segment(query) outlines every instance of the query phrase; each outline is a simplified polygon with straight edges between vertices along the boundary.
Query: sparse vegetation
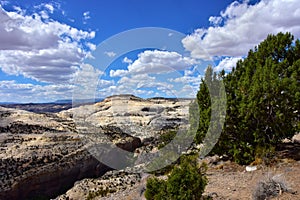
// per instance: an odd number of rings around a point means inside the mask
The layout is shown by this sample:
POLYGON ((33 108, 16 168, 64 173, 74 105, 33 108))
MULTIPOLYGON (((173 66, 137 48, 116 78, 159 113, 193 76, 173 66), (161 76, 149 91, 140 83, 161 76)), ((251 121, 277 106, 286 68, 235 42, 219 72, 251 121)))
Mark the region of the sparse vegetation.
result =
POLYGON ((265 180, 261 180, 257 185, 254 191, 253 195, 253 199, 256 200, 264 200, 268 199, 272 197, 275 197, 283 193, 283 192, 287 192, 294 193, 288 186, 282 175, 278 175, 272 176, 269 175, 265 180))
POLYGON ((159 140, 158 138, 159 142, 158 149, 160 149, 164 147, 166 145, 173 140, 176 135, 177 131, 175 130, 171 130, 167 132, 160 135, 159 140))
POLYGON ((106 196, 110 193, 112 193, 116 192, 116 191, 112 189, 108 189, 100 188, 96 191, 93 191, 89 192, 86 199, 89 200, 91 200, 95 198, 96 197, 102 197, 106 196))

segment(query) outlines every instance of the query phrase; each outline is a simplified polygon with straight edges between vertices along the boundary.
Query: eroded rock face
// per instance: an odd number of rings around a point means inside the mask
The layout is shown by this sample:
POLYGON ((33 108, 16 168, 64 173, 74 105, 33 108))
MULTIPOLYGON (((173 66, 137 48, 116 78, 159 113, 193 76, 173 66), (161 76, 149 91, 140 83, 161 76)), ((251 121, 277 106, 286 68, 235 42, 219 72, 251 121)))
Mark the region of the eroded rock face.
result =
POLYGON ((58 115, 65 118, 74 114, 75 123, 83 120, 95 126, 111 126, 120 128, 124 132, 136 137, 139 137, 142 141, 146 138, 154 137, 163 130, 173 129, 181 125, 186 125, 188 122, 189 104, 191 103, 191 99, 167 99, 163 98, 143 99, 130 95, 119 95, 106 98, 104 101, 91 105, 82 106, 61 112, 58 115))
MULTIPOLYGON (((167 131, 187 124, 189 99, 167 99, 161 98, 143 99, 130 95, 119 95, 110 97, 101 102, 91 105, 85 105, 58 113, 38 114, 25 111, 0 107, 0 199, 15 199, 37 197, 53 198, 71 188, 76 181, 86 178, 102 176, 106 172, 111 169, 93 157, 87 149, 91 145, 85 138, 90 138, 94 142, 110 142, 122 149, 137 153, 144 151, 152 151, 150 147, 160 134, 167 131)), ((101 182, 93 181, 97 184, 111 188, 115 187, 119 190, 123 190, 126 185, 134 184, 139 179, 137 174, 115 172, 102 177, 101 182), (119 179, 115 177, 124 177, 119 179)), ((88 181, 80 181, 75 184, 75 190, 72 190, 61 197, 71 197, 78 187, 85 188, 88 181)), ((114 157, 110 159, 119 159, 114 157)))
MULTIPOLYGON (((38 114, 12 109, 0 108, 1 118, 0 125, 1 129, 0 136, 0 199, 23 199, 37 197, 53 198, 73 186, 74 182, 89 177, 99 177, 111 169, 100 162, 89 153, 87 149, 88 144, 82 142, 82 136, 78 134, 75 126, 72 120, 60 117, 55 114, 38 114)), ((108 136, 107 140, 115 143, 118 147, 128 151, 133 151, 142 144, 140 139, 124 133, 119 129, 106 128, 99 127, 98 130, 108 136)))
POLYGON ((110 171, 101 177, 96 179, 84 179, 75 183, 73 188, 68 191, 64 194, 56 198, 56 200, 78 199, 97 198, 111 195, 113 193, 123 191, 130 187, 134 186, 136 183, 140 182, 141 178, 140 174, 133 173, 129 173, 124 171, 110 171))

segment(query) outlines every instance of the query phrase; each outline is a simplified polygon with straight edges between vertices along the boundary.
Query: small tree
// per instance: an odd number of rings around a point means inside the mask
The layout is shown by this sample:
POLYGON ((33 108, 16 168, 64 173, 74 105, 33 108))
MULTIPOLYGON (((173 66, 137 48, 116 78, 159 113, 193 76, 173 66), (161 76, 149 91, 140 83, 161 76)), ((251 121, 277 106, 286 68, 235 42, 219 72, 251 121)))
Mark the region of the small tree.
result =
MULTIPOLYGON (((224 76, 224 71, 220 74, 225 85, 227 99, 226 120, 224 128, 218 142, 215 146, 212 153, 219 153, 226 152, 237 162, 243 164, 248 164, 254 160, 258 149, 264 149, 266 153, 285 138, 291 138, 300 128, 300 109, 300 40, 293 41, 294 37, 289 33, 280 33, 276 35, 269 35, 265 40, 252 50, 250 50, 246 58, 238 62, 235 68, 228 75, 224 76)), ((211 80, 215 80, 216 75, 212 73, 212 69, 208 68, 206 72, 205 78, 202 82, 197 97, 200 112, 199 129, 196 138, 196 142, 201 143, 210 123, 209 118, 211 111, 211 104, 207 84, 210 84, 211 80)))

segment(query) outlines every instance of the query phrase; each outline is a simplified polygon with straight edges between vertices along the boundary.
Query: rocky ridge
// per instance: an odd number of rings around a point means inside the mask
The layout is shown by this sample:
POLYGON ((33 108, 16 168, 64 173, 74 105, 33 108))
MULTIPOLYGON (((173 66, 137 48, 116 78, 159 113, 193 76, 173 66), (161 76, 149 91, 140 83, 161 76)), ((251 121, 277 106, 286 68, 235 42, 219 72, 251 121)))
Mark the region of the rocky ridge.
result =
POLYGON ((102 126, 112 126, 120 128, 123 131, 133 136, 138 137, 142 140, 152 137, 156 137, 158 133, 164 130, 173 129, 181 125, 185 125, 188 123, 189 105, 191 103, 191 99, 172 99, 160 98, 144 99, 136 97, 132 95, 115 95, 107 98, 101 102, 91 105, 87 105, 60 112, 58 115, 63 118, 70 118, 73 114, 73 118, 76 124, 77 123, 84 121, 97 127, 102 126))

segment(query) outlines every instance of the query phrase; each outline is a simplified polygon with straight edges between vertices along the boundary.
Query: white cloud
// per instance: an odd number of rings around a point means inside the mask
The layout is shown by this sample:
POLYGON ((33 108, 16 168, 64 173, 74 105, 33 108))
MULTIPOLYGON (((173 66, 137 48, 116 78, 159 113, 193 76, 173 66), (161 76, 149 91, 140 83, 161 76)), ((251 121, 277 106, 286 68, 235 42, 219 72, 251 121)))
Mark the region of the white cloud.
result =
POLYGON ((127 70, 122 69, 110 70, 110 77, 121 77, 116 84, 100 91, 103 94, 112 94, 129 93, 139 95, 152 95, 157 94, 160 96, 178 96, 182 97, 190 95, 190 91, 182 89, 186 85, 192 85, 193 88, 195 83, 199 88, 200 78, 191 76, 195 76, 194 72, 195 66, 191 72, 191 67, 199 63, 195 60, 181 55, 176 52, 161 51, 155 50, 151 51, 147 50, 137 55, 139 57, 133 62, 126 57, 122 60, 129 64, 127 70), (169 77, 180 76, 182 75, 178 71, 184 71, 189 75, 175 79, 169 77), (149 93, 150 90, 154 92, 149 93))
POLYGON ((22 10, 21 7, 17 6, 13 6, 13 9, 16 11, 18 12, 16 13, 23 14, 27 11, 26 10, 22 10))
POLYGON ((54 8, 52 4, 46 4, 44 5, 47 10, 51 13, 55 12, 54 11, 54 8))
POLYGON ((74 81, 75 85, 80 85, 81 87, 85 87, 86 89, 90 87, 93 88, 97 85, 98 79, 100 75, 103 75, 103 72, 93 67, 92 65, 88 64, 81 64, 79 69, 78 69, 74 75, 74 81))
POLYGON ((44 19, 49 19, 49 17, 48 13, 44 10, 43 10, 39 12, 40 16, 44 19))
POLYGON ((143 95, 147 96, 155 94, 154 93, 154 91, 158 91, 160 94, 165 93, 172 90, 174 86, 172 84, 162 81, 158 80, 156 77, 147 75, 148 74, 134 74, 136 75, 131 75, 122 77, 117 83, 115 83, 108 87, 105 87, 99 90, 101 96, 108 96, 116 94, 132 94, 140 96, 143 95))
POLYGON ((83 23, 86 24, 87 23, 87 19, 88 21, 91 17, 90 18, 90 13, 91 12, 87 11, 83 13, 83 23))
POLYGON ((74 67, 82 61, 88 53, 85 49, 93 48, 91 44, 85 42, 95 37, 95 32, 91 31, 91 32, 80 30, 54 20, 43 22, 41 14, 35 13, 33 18, 32 15, 25 15, 24 12, 11 12, 5 11, 0 5, 0 66, 3 72, 12 75, 21 75, 39 81, 53 83, 57 83, 68 82, 72 76, 72 74, 76 71, 74 67))
POLYGON ((223 26, 210 27, 207 29, 197 29, 193 34, 189 35, 182 40, 182 42, 186 50, 190 51, 192 57, 209 60, 215 57, 224 56, 231 56, 236 57, 246 55, 248 51, 264 39, 271 33, 275 34, 279 32, 290 32, 298 38, 300 37, 300 0, 289 0, 288 2, 285 0, 263 0, 254 5, 248 5, 248 0, 241 3, 236 1, 229 5, 226 10, 221 12, 219 16, 210 18, 210 21, 214 23, 222 20, 224 24, 223 26))
POLYGON ((181 97, 188 98, 195 98, 198 90, 199 88, 199 84, 197 87, 189 85, 184 85, 181 89, 177 90, 173 90, 169 91, 170 95, 173 96, 177 97, 178 98, 183 98, 181 97))
POLYGON ((116 55, 116 53, 112 51, 106 52, 108 51, 105 52, 103 53, 109 57, 115 57, 116 55))
MULTIPOLYGON (((155 50, 153 51, 147 50, 137 55, 138 59, 134 61, 131 60, 126 57, 123 60, 124 63, 129 63, 128 70, 110 70, 110 77, 119 77, 124 76, 128 74, 157 74, 166 73, 183 70, 187 69, 193 65, 198 63, 196 60, 188 57, 184 57, 176 52, 161 51, 155 50)), ((110 52, 105 52, 108 53, 110 52)))
POLYGON ((90 13, 91 12, 87 11, 83 13, 84 20, 86 20, 90 19, 90 13))
POLYGON ((73 84, 74 82, 75 87, 73 97, 76 99, 85 99, 93 97, 95 97, 95 93, 98 86, 101 87, 107 87, 109 84, 103 80, 99 81, 99 76, 104 74, 103 73, 103 72, 93 67, 92 65, 88 64, 82 64, 81 66, 80 64, 80 69, 78 69, 74 75, 73 84))
POLYGON ((0 100, 2 102, 9 102, 14 101, 26 103, 31 102, 49 102, 54 101, 60 99, 71 99, 72 97, 72 91, 73 87, 72 85, 64 84, 53 85, 53 84, 42 86, 43 85, 24 84, 18 83, 15 81, 0 81, 0 91, 1 95, 0 100))
POLYGON ((177 83, 181 83, 187 85, 193 85, 199 87, 199 85, 201 81, 202 76, 201 75, 195 76, 188 75, 184 75, 184 76, 169 79, 169 81, 177 83))
POLYGON ((221 24, 223 20, 222 17, 211 16, 209 19, 209 22, 215 26, 217 26, 221 24))
POLYGON ((227 57, 225 58, 219 62, 219 63, 214 69, 214 71, 222 71, 224 69, 226 71, 231 71, 233 67, 236 67, 236 62, 237 64, 238 60, 242 59, 242 57, 227 57))
POLYGON ((122 84, 126 84, 132 86, 137 86, 139 84, 143 84, 147 82, 152 82, 156 80, 155 77, 150 76, 146 74, 137 74, 139 75, 134 75, 130 77, 122 77, 119 81, 118 83, 122 84))
POLYGON ((128 69, 129 73, 135 74, 150 73, 161 73, 183 70, 197 63, 197 61, 188 57, 184 57, 176 52, 160 51, 156 50, 152 51, 148 50, 143 52, 138 55, 138 59, 128 66, 128 69))
POLYGON ((131 64, 133 61, 130 59, 126 57, 125 57, 122 62, 124 63, 131 64))
POLYGON ((128 74, 128 71, 126 70, 122 70, 116 69, 118 70, 111 70, 110 73, 110 77, 120 77, 124 76, 128 74))
POLYGON ((89 47, 90 50, 95 51, 96 49, 96 45, 89 42, 85 44, 89 47))

